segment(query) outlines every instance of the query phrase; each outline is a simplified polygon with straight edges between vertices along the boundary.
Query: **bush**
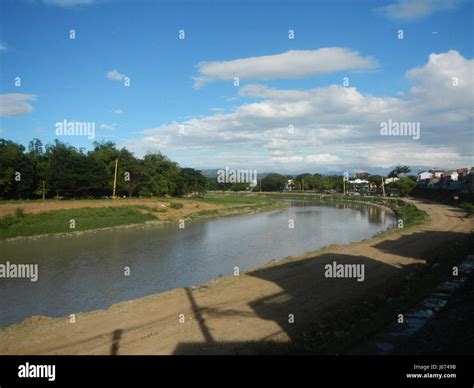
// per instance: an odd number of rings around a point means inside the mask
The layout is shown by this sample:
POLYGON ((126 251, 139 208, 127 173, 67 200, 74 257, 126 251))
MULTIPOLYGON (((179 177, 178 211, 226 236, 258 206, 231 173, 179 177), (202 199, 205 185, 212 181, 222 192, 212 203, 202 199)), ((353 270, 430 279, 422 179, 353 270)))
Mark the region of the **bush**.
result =
POLYGON ((474 203, 465 203, 461 205, 461 208, 466 212, 466 216, 470 216, 474 215, 474 203))
POLYGON ((171 202, 170 205, 171 208, 175 209, 179 209, 183 208, 183 204, 181 203, 175 202, 171 202))
POLYGON ((15 211, 15 216, 18 218, 23 218, 25 216, 24 209, 22 208, 16 208, 15 211))

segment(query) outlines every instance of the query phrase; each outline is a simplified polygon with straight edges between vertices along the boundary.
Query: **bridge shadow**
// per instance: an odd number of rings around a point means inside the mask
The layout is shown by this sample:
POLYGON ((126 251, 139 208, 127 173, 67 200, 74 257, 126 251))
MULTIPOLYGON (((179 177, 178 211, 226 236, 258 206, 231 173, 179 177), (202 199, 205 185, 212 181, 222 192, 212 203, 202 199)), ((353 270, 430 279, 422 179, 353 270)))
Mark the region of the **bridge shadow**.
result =
POLYGON ((385 240, 375 245, 374 248, 376 248, 382 252, 411 258, 424 260, 428 263, 432 262, 435 256, 433 252, 436 248, 447 246, 455 241, 461 240, 466 237, 466 233, 438 231, 423 231, 401 236, 394 240, 385 240), (429 242, 431 249, 427 250, 420 242, 429 242))
MULTIPOLYGON (((204 340, 193 342, 185 341, 178 343, 173 354, 326 354, 331 347, 330 341, 351 340, 351 330, 368 321, 366 316, 372 307, 378 311, 385 307, 394 294, 409 291, 401 289, 402 281, 414 270, 424 268, 424 264, 418 262, 402 265, 391 265, 381 260, 377 254, 373 254, 373 247, 381 254, 391 254, 416 259, 432 263, 440 246, 453 243, 461 238, 466 238, 466 234, 453 232, 441 232, 423 231, 380 242, 371 247, 371 256, 335 253, 328 253, 297 260, 288 260, 250 272, 245 275, 274 285, 274 292, 269 293, 268 289, 259 296, 243 304, 238 302, 226 306, 200 304, 198 294, 192 289, 185 290, 189 306, 183 306, 183 310, 190 309, 204 340), (355 278, 326 277, 327 265, 337 264, 360 265, 364 267, 364 281, 359 281, 355 278), (233 331, 233 338, 243 338, 238 341, 225 341, 226 325, 235 325, 237 321, 240 325, 233 331), (430 245, 423 244, 419 241, 429 241, 430 245), (257 333, 268 333, 265 337, 257 333)), ((72 347, 80 348, 101 341, 105 334, 110 342, 109 355, 119 354, 121 341, 124 335, 133 335, 143 330, 159 330, 161 322, 169 321, 170 316, 163 316, 136 326, 118 329, 76 341, 72 341, 50 350, 58 353, 72 347)))
MULTIPOLYGON (((326 354, 328 347, 323 336, 328 337, 332 341, 346 340, 350 342, 351 338, 343 338, 351 333, 345 332, 348 326, 360 324, 364 319, 366 305, 375 306, 382 310, 389 300, 391 294, 400 292, 401 281, 411 272, 425 265, 417 263, 394 266, 370 257, 333 253, 329 253, 302 260, 280 264, 250 272, 249 275, 278 285, 281 291, 252 300, 248 304, 258 318, 276 323, 281 330, 268 338, 238 342, 215 341, 179 343, 175 350, 176 354, 326 354), (348 278, 326 278, 325 273, 326 265, 334 262, 341 264, 352 264, 363 265, 365 269, 365 278, 363 282, 348 278), (337 320, 344 319, 344 325, 337 320)), ((416 259, 422 259, 428 264, 435 262, 435 251, 442 246, 467 237, 465 233, 425 231, 407 235, 403 235, 393 240, 386 240, 373 246, 381 252, 416 259), (427 249, 420 241, 429 241, 432 247, 427 249)), ((218 314, 207 311, 204 315, 215 318, 218 314)), ((197 315, 200 308, 194 303, 193 311, 197 315)), ((242 319, 243 315, 237 312, 234 314, 242 319)), ((201 315, 201 324, 206 324, 201 315)))
MULTIPOLYGON (((192 302, 193 312, 199 322, 203 337, 206 338, 217 318, 224 317, 228 319, 232 314, 239 319, 241 328, 247 326, 241 320, 258 318, 275 323, 280 328, 266 338, 233 342, 209 340, 202 342, 193 342, 179 343, 173 354, 297 354, 318 353, 317 344, 320 338, 311 338, 318 332, 338 332, 338 324, 331 325, 331 316, 344 310, 352 303, 362 303, 373 296, 371 293, 372 287, 390 285, 396 273, 402 274, 408 269, 404 267, 395 267, 365 256, 359 256, 329 253, 303 260, 281 264, 257 270, 247 275, 277 284, 280 291, 249 301, 253 314, 240 312, 236 308, 230 315, 228 311, 214 311, 203 306, 199 307, 196 302, 192 302), (365 280, 360 282, 355 278, 325 278, 325 266, 334 262, 338 264, 363 265, 365 269, 365 280), (382 273, 382 277, 372 278, 382 273), (208 323, 204 317, 210 318, 208 323)), ((251 339, 251 333, 242 333, 242 337, 249 336, 251 339)), ((251 323, 246 329, 252 328, 251 323)))

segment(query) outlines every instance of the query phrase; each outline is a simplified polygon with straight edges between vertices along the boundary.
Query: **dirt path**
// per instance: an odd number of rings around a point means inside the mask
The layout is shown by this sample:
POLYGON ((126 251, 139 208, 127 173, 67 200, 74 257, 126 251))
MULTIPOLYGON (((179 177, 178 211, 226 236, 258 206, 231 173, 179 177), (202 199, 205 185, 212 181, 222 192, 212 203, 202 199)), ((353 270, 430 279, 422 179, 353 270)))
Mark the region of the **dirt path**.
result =
POLYGON ((0 331, 0 354, 143 354, 234 353, 282 352, 289 344, 297 342, 303 344, 313 321, 320 318, 327 308, 343 308, 373 292, 380 286, 401 276, 401 269, 410 265, 429 262, 431 253, 436 247, 448 243, 470 231, 474 226, 473 220, 462 218, 462 213, 447 206, 412 200, 412 202, 429 213, 429 221, 425 225, 404 231, 399 231, 367 241, 340 246, 334 246, 302 257, 284 259, 248 273, 219 279, 193 289, 178 289, 168 292, 114 305, 108 309, 76 315, 76 323, 70 323, 68 318, 57 319, 33 318, 21 324, 8 327, 0 331), (341 263, 365 264, 365 281, 359 283, 354 279, 331 279, 324 276, 324 265, 334 261, 341 263))

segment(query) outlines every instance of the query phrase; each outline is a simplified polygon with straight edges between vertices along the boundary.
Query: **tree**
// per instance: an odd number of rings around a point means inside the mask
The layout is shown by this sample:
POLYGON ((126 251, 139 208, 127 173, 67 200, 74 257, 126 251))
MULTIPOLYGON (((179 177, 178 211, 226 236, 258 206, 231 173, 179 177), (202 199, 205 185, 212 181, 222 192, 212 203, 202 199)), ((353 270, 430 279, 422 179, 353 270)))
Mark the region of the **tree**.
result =
POLYGON ((33 186, 34 172, 33 163, 25 153, 24 155, 25 148, 11 141, 0 139, 0 197, 5 198, 28 198, 31 192, 33 186))
POLYGON ((137 158, 125 148, 118 150, 113 142, 95 142, 93 150, 87 152, 82 148, 78 149, 66 143, 56 140, 44 147, 40 139, 34 139, 29 143, 27 154, 24 147, 11 141, 0 139, 0 198, 28 198, 32 196, 46 197, 51 196, 74 198, 79 197, 98 197, 112 194, 115 169, 115 160, 119 160, 118 167, 117 193, 131 196, 137 193, 149 196, 160 196, 167 195, 174 196, 205 192, 210 182, 200 172, 191 168, 183 168, 160 153, 149 154, 142 159, 137 158))
POLYGON ((388 176, 391 177, 399 177, 400 174, 407 174, 412 171, 411 170, 408 166, 402 165, 398 165, 390 172, 388 176))
POLYGON ((145 183, 140 191, 141 195, 149 196, 177 195, 177 181, 179 177, 179 168, 177 164, 158 152, 145 155, 143 162, 143 170, 145 178, 145 183))
POLYGON ((119 160, 118 177, 118 192, 122 193, 125 192, 127 193, 128 197, 132 197, 135 191, 142 185, 146 182, 146 178, 142 168, 143 163, 138 159, 129 151, 123 147, 120 151, 118 159, 119 160))
POLYGON ((396 182, 395 185, 399 192, 399 195, 403 197, 407 195, 413 190, 417 183, 417 182, 409 178, 402 178, 396 182))
POLYGON ((261 180, 261 185, 262 191, 281 191, 285 188, 287 181, 287 179, 283 176, 279 174, 275 173, 271 173, 261 180))
POLYGON ((183 168, 180 172, 180 177, 178 181, 177 190, 177 194, 180 195, 194 193, 201 195, 205 193, 207 184, 207 179, 202 175, 200 171, 190 168, 183 168))

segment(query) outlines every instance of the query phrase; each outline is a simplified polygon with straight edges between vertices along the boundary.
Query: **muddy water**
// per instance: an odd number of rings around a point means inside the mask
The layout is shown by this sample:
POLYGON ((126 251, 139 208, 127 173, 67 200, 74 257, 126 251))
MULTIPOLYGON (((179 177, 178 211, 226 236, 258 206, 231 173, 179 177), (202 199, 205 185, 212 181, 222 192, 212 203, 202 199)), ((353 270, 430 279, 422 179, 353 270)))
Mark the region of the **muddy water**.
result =
POLYGON ((35 283, 27 279, 0 279, 0 326, 16 323, 34 315, 61 316, 108 307, 114 303, 176 288, 200 284, 214 278, 232 274, 236 266, 242 271, 267 263, 273 259, 302 254, 335 243, 342 244, 370 238, 373 234, 393 226, 394 219, 391 213, 384 209, 360 204, 330 205, 292 200, 289 208, 259 214, 187 223, 184 229, 178 228, 178 223, 144 228, 114 230, 69 237, 50 237, 33 240, 4 242, 0 244, 0 262, 38 264, 38 279, 35 283), (130 274, 126 277, 127 266, 130 274))

